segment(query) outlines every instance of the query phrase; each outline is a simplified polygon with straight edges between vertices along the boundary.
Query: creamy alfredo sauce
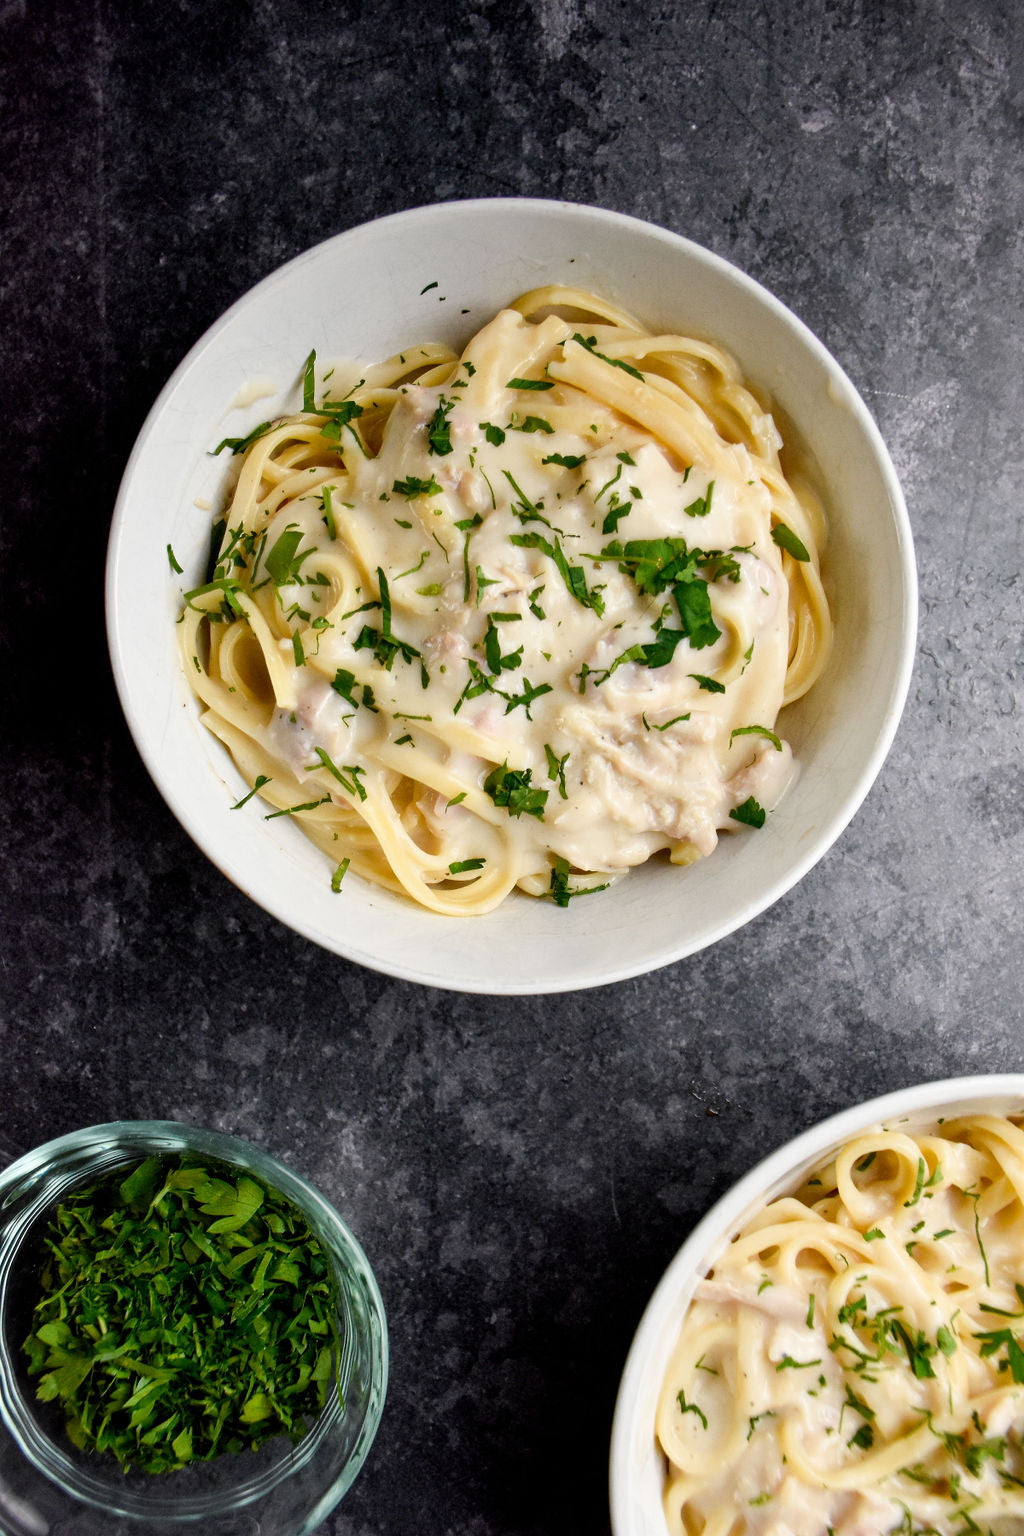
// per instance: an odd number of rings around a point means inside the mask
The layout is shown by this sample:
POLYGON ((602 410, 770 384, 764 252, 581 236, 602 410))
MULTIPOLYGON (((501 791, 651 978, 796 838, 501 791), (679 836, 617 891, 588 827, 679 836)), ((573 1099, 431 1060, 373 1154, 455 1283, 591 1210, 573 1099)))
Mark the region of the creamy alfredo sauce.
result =
POLYGON ((666 1515, 669 1531, 715 1536, 848 1536, 961 1536, 965 1532, 1004 1536, 1024 1530, 1024 1322, 1024 1137, 1015 1123, 987 1116, 949 1124, 916 1139, 897 1130, 868 1133, 850 1144, 797 1193, 759 1211, 699 1285, 668 1368, 658 1416, 658 1437, 667 1457, 666 1515))
MULTIPOLYGON (((300 769, 318 744, 337 761, 370 763, 399 739, 441 741, 448 760, 479 781, 481 759, 522 775, 545 797, 539 815, 513 794, 503 835, 515 841, 519 866, 545 872, 551 851, 579 870, 616 874, 667 847, 680 862, 710 853, 737 806, 775 807, 794 771, 790 749, 770 732, 782 701, 789 641, 787 591, 779 550, 770 538, 770 500, 745 448, 717 440, 707 462, 683 463, 639 426, 560 380, 557 360, 543 374, 536 361, 551 350, 552 322, 532 327, 508 310, 479 333, 452 381, 439 387, 405 386, 393 410, 378 457, 350 456, 347 481, 331 498, 337 536, 360 555, 368 575, 357 596, 367 607, 321 633, 314 664, 295 675, 295 707, 279 708, 271 732, 274 749, 300 769), (669 538, 710 554, 692 571, 685 597, 706 590, 712 623, 685 640, 673 586, 643 591, 644 559, 664 565, 670 554, 651 543, 669 538), (353 707, 330 685, 338 670, 365 672, 369 644, 363 626, 381 629, 379 566, 386 574, 389 633, 412 649, 374 676, 377 713, 353 707), (521 376, 544 388, 512 387, 510 358, 521 376)), ((430 811, 453 863, 481 854, 479 818, 441 794, 430 811)), ((315 546, 302 569, 312 571, 333 540, 319 517, 307 527, 315 546)), ((281 589, 283 607, 308 601, 308 588, 281 589)))

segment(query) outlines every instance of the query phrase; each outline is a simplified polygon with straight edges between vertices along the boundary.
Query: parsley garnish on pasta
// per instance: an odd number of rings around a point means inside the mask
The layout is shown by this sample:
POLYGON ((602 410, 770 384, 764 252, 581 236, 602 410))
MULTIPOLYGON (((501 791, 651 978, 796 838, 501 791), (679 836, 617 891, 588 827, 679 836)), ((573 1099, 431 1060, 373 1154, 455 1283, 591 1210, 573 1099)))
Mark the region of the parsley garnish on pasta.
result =
POLYGON ((649 329, 601 297, 551 286, 522 296, 488 322, 457 355, 437 343, 413 343, 382 363, 325 370, 311 351, 301 368, 301 410, 224 442, 241 458, 217 527, 209 581, 186 592, 179 627, 183 659, 207 726, 225 744, 272 819, 301 828, 325 853, 325 879, 337 893, 347 870, 440 912, 471 915, 493 909, 515 889, 563 908, 606 887, 658 852, 681 866, 712 853, 721 833, 751 836, 784 795, 795 769, 778 712, 812 686, 827 658, 831 628, 818 565, 825 520, 811 493, 788 482, 774 425, 728 355, 706 343, 649 329))

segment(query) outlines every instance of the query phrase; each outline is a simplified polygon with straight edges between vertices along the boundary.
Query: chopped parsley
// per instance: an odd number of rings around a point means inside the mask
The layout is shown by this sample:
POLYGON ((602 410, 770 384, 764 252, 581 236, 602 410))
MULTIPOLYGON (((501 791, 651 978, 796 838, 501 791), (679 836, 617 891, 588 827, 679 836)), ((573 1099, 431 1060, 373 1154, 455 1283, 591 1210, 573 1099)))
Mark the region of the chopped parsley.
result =
POLYGON ((278 537, 267 553, 263 563, 268 575, 277 586, 288 584, 301 580, 299 569, 304 560, 313 552, 312 548, 298 553, 303 535, 302 529, 289 525, 278 537))
POLYGON ((759 725, 754 724, 748 726, 740 727, 733 729, 730 735, 730 746, 735 737, 752 735, 764 737, 772 744, 776 751, 782 751, 782 741, 776 734, 767 728, 759 725))
POLYGON ((751 795, 736 807, 730 810, 729 817, 742 824, 757 828, 763 827, 766 819, 766 812, 755 797, 751 795))
POLYGON ((306 772, 316 772, 318 766, 325 768, 352 797, 365 802, 367 793, 360 780, 365 770, 357 765, 347 765, 343 770, 338 767, 324 749, 318 746, 313 749, 320 763, 307 767, 306 772))
POLYGON ((699 1406, 694 1402, 687 1402, 684 1390, 680 1390, 677 1395, 677 1403, 681 1414, 693 1413, 698 1418, 704 1429, 708 1430, 708 1421, 706 1416, 699 1406))
POLYGON ((531 786, 532 770, 528 768, 520 770, 510 769, 506 761, 502 766, 494 768, 484 779, 483 788, 497 807, 506 809, 510 817, 518 818, 525 813, 542 820, 548 792, 531 786))
POLYGON ((643 381, 645 376, 634 366, 621 359, 612 358, 596 350, 596 335, 586 338, 578 332, 573 334, 571 339, 605 362, 624 371, 631 376, 643 381))
POLYGON ((41 1252, 40 1293, 24 1348, 39 1400, 56 1404, 66 1417, 68 1436, 78 1448, 115 1457, 127 1469, 164 1474, 192 1462, 257 1448, 277 1434, 298 1441, 319 1416, 331 1388, 339 1345, 334 1282, 329 1260, 299 1210, 274 1189, 236 1167, 184 1155, 170 1158, 151 1157, 94 1184, 67 1192, 50 1218, 41 1252))
POLYGON ((785 523, 779 522, 773 526, 771 534, 774 543, 780 548, 791 555, 796 561, 805 562, 810 561, 810 555, 806 547, 796 534, 785 523))
POLYGON ((214 456, 219 455, 224 448, 230 449, 233 455, 239 455, 244 453, 257 441, 271 430, 273 426, 272 422, 268 421, 262 423, 255 427, 246 435, 242 437, 229 437, 222 440, 213 452, 214 456))
POLYGON ((557 536, 553 544, 538 532, 510 535, 510 543, 521 547, 538 549, 554 562, 570 594, 583 606, 591 609, 599 615, 604 613, 604 602, 598 589, 589 589, 582 567, 571 565, 567 559, 557 536))
POLYGON ((419 496, 434 496, 442 493, 442 488, 435 476, 431 475, 429 480, 411 476, 403 480, 395 480, 393 484, 393 490, 408 499, 419 496))
POLYGON ((715 482, 710 480, 705 496, 697 498, 683 509, 686 514, 693 517, 704 517, 710 512, 715 482))
POLYGON ((240 799, 231 806, 231 810, 237 810, 243 807, 267 784, 272 782, 270 776, 261 774, 256 777, 252 788, 240 799))
POLYGON ((428 427, 428 452, 438 456, 444 456, 452 452, 452 446, 449 416, 455 403, 453 400, 448 400, 442 395, 428 427))
POLYGON ((570 755, 568 751, 561 757, 557 756, 549 744, 545 743, 544 749, 547 763, 549 776, 553 782, 557 783, 558 791, 562 799, 569 799, 565 781, 565 767, 570 755))

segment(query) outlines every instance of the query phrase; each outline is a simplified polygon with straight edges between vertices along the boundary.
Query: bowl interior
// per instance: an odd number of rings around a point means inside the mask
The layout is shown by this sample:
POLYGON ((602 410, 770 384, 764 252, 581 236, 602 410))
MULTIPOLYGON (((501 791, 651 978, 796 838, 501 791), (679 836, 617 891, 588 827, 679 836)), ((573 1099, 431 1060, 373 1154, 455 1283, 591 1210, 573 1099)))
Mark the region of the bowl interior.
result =
POLYGON ((915 638, 915 578, 910 534, 898 482, 871 416, 843 372, 805 327, 754 282, 708 252, 664 230, 600 210, 538 200, 499 200, 424 208, 377 221, 327 241, 276 272, 226 313, 185 359, 154 407, 126 469, 111 535, 107 591, 110 646, 120 696, 137 745, 160 790, 187 830, 227 876, 278 918, 327 948, 381 971, 438 986, 493 993, 561 991, 621 979, 692 953, 736 928, 778 898, 823 854, 854 813, 882 763, 904 702, 915 638), (322 857, 284 817, 265 823, 256 804, 229 814, 245 786, 226 753, 201 726, 181 669, 174 637, 180 591, 204 579, 212 514, 230 469, 215 444, 300 403, 298 372, 311 346, 323 357, 380 358, 423 338, 461 345, 493 312, 519 293, 548 280, 591 288, 634 310, 649 324, 714 339, 736 354, 748 379, 776 400, 817 467, 830 517, 826 572, 836 625, 834 655, 824 679, 781 721, 801 764, 800 782, 757 836, 723 837, 713 857, 681 871, 655 859, 599 898, 565 909, 515 896, 490 915, 467 921, 436 916, 351 877, 332 894, 322 857), (175 582, 168 567, 168 542, 185 573, 175 582))
POLYGON ((655 1417, 667 1364, 696 1287, 725 1248, 759 1208, 800 1185, 804 1177, 862 1131, 879 1124, 917 1131, 962 1114, 1020 1114, 1024 1109, 1024 1074, 1008 1074, 927 1084, 889 1094, 834 1115, 775 1151, 731 1188, 698 1223, 668 1267, 646 1307, 625 1364, 614 1416, 610 1463, 610 1497, 613 1536, 669 1536, 662 1508, 664 1461, 655 1439, 655 1417))

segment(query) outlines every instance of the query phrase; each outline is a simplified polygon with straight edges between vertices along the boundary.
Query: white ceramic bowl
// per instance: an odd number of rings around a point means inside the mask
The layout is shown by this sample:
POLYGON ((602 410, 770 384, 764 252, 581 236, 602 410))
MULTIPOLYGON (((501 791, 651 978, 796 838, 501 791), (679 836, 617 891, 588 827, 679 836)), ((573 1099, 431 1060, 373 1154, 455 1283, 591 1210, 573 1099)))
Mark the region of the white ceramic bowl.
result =
POLYGON ((279 919, 324 947, 377 970, 431 985, 487 993, 546 993, 611 982, 678 960, 725 936, 778 899, 825 853, 859 807, 890 745, 906 695, 916 635, 916 578, 908 519, 895 472, 874 422, 846 375, 810 331, 764 289, 726 262, 677 235, 608 211, 548 201, 505 199, 438 205, 391 216, 330 239, 273 273, 230 309, 195 346, 168 382, 145 423, 124 475, 111 532, 107 575, 108 637, 120 697, 138 748, 166 801, 193 838, 231 880, 279 919), (737 355, 746 376, 777 400, 820 467, 830 525, 826 572, 836 623, 834 654, 824 679, 782 718, 802 768, 799 784, 756 836, 725 837, 711 859, 681 870, 657 859, 600 897, 564 908, 515 896, 489 917, 442 918, 350 877, 339 895, 331 893, 322 856, 288 820, 228 813, 245 786, 226 753, 202 726, 182 672, 173 634, 181 586, 172 580, 165 547, 170 542, 190 584, 203 580, 212 513, 227 466, 210 448, 299 403, 298 372, 311 346, 322 356, 381 358, 414 340, 433 338, 461 345, 493 312, 519 293, 546 281, 575 283, 615 299, 651 324, 716 340, 737 355))
POLYGON ((913 1128, 932 1126, 940 1119, 971 1113, 1020 1114, 1024 1109, 1024 1073, 952 1079, 905 1088, 852 1107, 821 1122, 771 1154, 728 1191, 699 1222, 668 1267, 646 1307, 625 1364, 614 1415, 610 1461, 611 1522, 614 1536, 669 1536, 662 1510, 664 1459, 655 1442, 655 1418, 665 1370, 694 1290, 723 1250, 759 1208, 799 1186, 804 1176, 862 1131, 881 1124, 913 1128))

